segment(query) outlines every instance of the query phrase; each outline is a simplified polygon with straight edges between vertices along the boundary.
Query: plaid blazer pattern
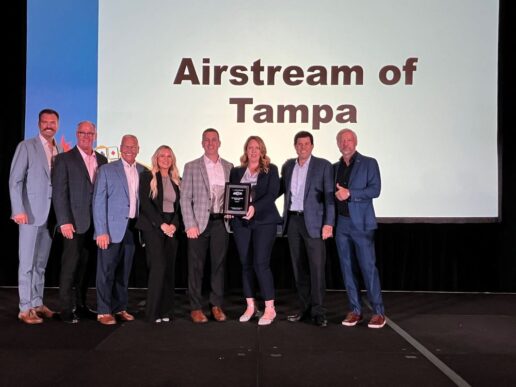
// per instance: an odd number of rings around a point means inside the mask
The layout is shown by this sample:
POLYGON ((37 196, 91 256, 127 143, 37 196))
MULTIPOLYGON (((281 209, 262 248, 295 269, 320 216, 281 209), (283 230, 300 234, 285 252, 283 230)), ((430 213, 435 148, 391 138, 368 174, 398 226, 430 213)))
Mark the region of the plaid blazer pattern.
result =
MULTIPOLYGON (((187 230, 193 227, 198 227, 200 234, 206 229, 209 220, 210 210, 210 187, 209 180, 204 160, 204 156, 186 163, 182 177, 180 202, 185 230, 187 230)), ((221 161, 224 172, 226 182, 229 181, 229 174, 233 164, 221 158, 221 161)))

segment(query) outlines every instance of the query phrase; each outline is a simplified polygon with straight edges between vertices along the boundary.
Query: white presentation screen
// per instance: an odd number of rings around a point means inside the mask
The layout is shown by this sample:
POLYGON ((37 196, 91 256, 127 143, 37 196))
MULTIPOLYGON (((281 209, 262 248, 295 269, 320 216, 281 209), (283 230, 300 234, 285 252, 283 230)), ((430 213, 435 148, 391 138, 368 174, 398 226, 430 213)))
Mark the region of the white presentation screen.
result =
POLYGON ((181 171, 185 163, 202 155, 201 132, 209 126, 218 129, 222 140, 221 156, 237 165, 245 140, 250 134, 263 137, 272 161, 280 167, 287 158, 294 157, 293 136, 302 129, 314 134, 314 154, 334 162, 340 157, 334 136, 341 128, 351 128, 358 134, 358 152, 377 158, 382 176, 382 193, 375 201, 376 215, 384 220, 463 221, 496 220, 499 214, 499 183, 497 129, 498 0, 435 0, 431 1, 373 0, 354 2, 335 0, 258 1, 226 0, 213 1, 121 0, 77 1, 90 11, 79 13, 78 7, 67 6, 72 30, 82 23, 81 17, 96 18, 79 38, 57 31, 54 38, 67 40, 59 57, 51 58, 79 70, 42 68, 30 54, 31 39, 44 40, 36 25, 31 29, 30 10, 38 1, 29 0, 27 131, 33 131, 38 108, 54 106, 69 123, 65 140, 75 143, 75 123, 87 119, 98 122, 98 145, 117 146, 123 133, 135 134, 140 140, 139 162, 149 164, 152 153, 161 143, 173 147, 181 171), (45 78, 52 71, 63 91, 72 88, 73 96, 52 91, 33 101, 29 92, 36 92, 42 81, 32 84, 37 73, 45 78), (76 111, 83 99, 91 98, 81 106, 94 106, 90 111, 76 111), (93 86, 80 77, 96 79, 93 86), (97 60, 91 71, 91 55, 97 60))

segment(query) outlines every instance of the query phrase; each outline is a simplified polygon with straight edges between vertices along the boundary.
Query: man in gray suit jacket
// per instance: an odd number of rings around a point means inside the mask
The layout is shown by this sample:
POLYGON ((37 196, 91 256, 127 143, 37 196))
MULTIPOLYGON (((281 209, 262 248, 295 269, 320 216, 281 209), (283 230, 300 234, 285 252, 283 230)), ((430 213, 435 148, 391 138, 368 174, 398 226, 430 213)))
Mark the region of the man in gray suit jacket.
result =
POLYGON ((42 317, 51 318, 54 313, 43 304, 44 280, 45 271, 51 247, 51 237, 49 233, 47 222, 51 211, 52 188, 51 179, 51 167, 55 156, 62 150, 56 143, 54 137, 59 127, 59 116, 57 112, 51 109, 44 109, 39 114, 38 126, 40 132, 38 136, 21 142, 18 146, 12 161, 9 181, 9 185, 12 213, 11 219, 19 225, 19 260, 18 285, 20 301, 18 318, 26 324, 36 324, 44 322, 42 317))
POLYGON ((53 195, 53 205, 55 210, 58 229, 63 237, 63 249, 61 261, 60 284, 59 290, 61 313, 61 320, 67 323, 77 323, 80 317, 92 318, 97 316, 86 306, 86 293, 88 288, 87 271, 89 256, 96 256, 97 250, 93 238, 93 225, 91 208, 94 183, 96 176, 97 168, 107 163, 106 157, 93 150, 93 145, 96 138, 96 127, 91 121, 83 121, 78 124, 76 133, 77 139, 77 145, 68 152, 60 154, 56 159, 52 175, 53 195))
POLYGON ((311 318, 314 324, 323 327, 327 326, 326 311, 323 305, 323 301, 325 290, 325 265, 326 259, 325 240, 332 236, 335 218, 333 170, 330 161, 312 156, 312 151, 314 146, 312 133, 301 131, 294 136, 294 144, 298 157, 286 161, 282 168, 281 177, 281 190, 285 195, 283 217, 283 227, 288 239, 296 285, 299 296, 300 308, 299 312, 288 316, 288 321, 295 322, 311 318))
POLYGON ((136 157, 139 151, 138 139, 132 135, 124 135, 120 145, 121 159, 103 166, 99 169, 95 183, 92 206, 94 225, 95 229, 94 234, 98 248, 97 271, 96 285, 97 289, 97 319, 101 324, 108 325, 116 324, 115 317, 122 321, 132 321, 135 317, 127 312, 128 298, 128 285, 136 243, 136 235, 135 226, 138 210, 139 175, 146 168, 136 162, 136 157))
POLYGON ((190 300, 192 321, 196 323, 204 323, 208 320, 202 309, 202 281, 205 261, 208 250, 210 251, 211 265, 211 290, 209 298, 212 316, 218 322, 226 321, 226 317, 221 307, 223 302, 225 260, 228 244, 228 235, 224 225, 222 206, 225 182, 229 181, 229 173, 233 165, 219 157, 218 150, 221 144, 218 133, 215 129, 209 128, 204 131, 202 137, 202 145, 205 152, 203 156, 186 164, 184 169, 180 201, 184 224, 188 240, 188 289, 190 300))

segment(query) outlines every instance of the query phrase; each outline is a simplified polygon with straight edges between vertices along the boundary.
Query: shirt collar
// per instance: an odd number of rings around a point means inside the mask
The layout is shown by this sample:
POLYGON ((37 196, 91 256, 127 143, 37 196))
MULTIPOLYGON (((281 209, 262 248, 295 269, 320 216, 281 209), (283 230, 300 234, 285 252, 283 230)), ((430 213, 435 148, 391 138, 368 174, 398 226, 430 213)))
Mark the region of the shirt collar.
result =
MULTIPOLYGON (((350 160, 350 165, 353 164, 357 156, 357 152, 355 151, 352 156, 350 160)), ((344 165, 345 163, 343 156, 341 156, 340 160, 344 165)))
POLYGON ((90 155, 86 154, 81 148, 77 146, 77 148, 79 151, 83 158, 88 157, 92 157, 96 158, 96 155, 94 149, 90 155))
MULTIPOLYGON (((47 144, 49 143, 47 139, 40 134, 39 133, 39 137, 43 145, 48 146, 47 144)), ((55 146, 56 146, 56 143, 53 137, 52 140, 52 145, 55 146)))
POLYGON ((120 159, 125 167, 132 168, 136 167, 136 161, 131 165, 128 163, 122 158, 120 159))
POLYGON ((217 160, 214 162, 209 158, 205 155, 203 155, 204 160, 205 164, 210 165, 215 165, 219 163, 220 161, 220 156, 218 156, 217 160))
POLYGON ((303 168, 309 165, 310 161, 312 156, 310 155, 302 166, 299 163, 299 161, 297 157, 296 160, 296 165, 301 168, 303 168))

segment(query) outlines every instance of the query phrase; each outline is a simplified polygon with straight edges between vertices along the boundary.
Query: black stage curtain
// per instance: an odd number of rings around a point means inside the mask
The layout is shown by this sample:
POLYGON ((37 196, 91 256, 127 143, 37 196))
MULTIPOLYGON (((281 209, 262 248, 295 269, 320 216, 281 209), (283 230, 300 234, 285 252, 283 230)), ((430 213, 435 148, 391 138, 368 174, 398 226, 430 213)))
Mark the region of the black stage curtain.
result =
MULTIPOLYGON (((448 291, 516 291, 516 201, 515 112, 516 102, 514 96, 516 63, 511 51, 516 47, 514 35, 510 33, 511 21, 516 16, 514 3, 509 0, 500 0, 499 108, 499 127, 502 195, 501 222, 476 224, 381 224, 377 233, 377 245, 378 263, 383 289, 395 290, 448 291)), ((7 108, 2 115, 2 140, 0 144, 1 201, 2 252, 0 262, 0 286, 17 284, 17 264, 18 234, 17 227, 9 220, 10 212, 8 181, 10 162, 16 146, 23 137, 25 101, 26 15, 26 1, 8 3, 4 16, 10 20, 11 29, 7 34, 7 48, 4 52, 4 83, 7 87, 5 93, 7 108)), ((278 288, 293 288, 293 279, 286 238, 278 238, 274 249, 272 266, 278 288)), ((328 242, 327 287, 337 289, 343 287, 333 240, 328 242)), ((47 286, 58 286, 60 251, 60 242, 58 237, 53 247, 47 270, 47 286)), ((241 283, 239 262, 232 243, 228 258, 227 283, 228 288, 239 288, 241 283)), ((130 285, 137 287, 146 287, 146 270, 143 250, 138 250, 130 285)), ((177 287, 186 287, 186 261, 185 246, 183 242, 177 265, 177 287)), ((480 175, 477 184, 483 184, 480 175)))

